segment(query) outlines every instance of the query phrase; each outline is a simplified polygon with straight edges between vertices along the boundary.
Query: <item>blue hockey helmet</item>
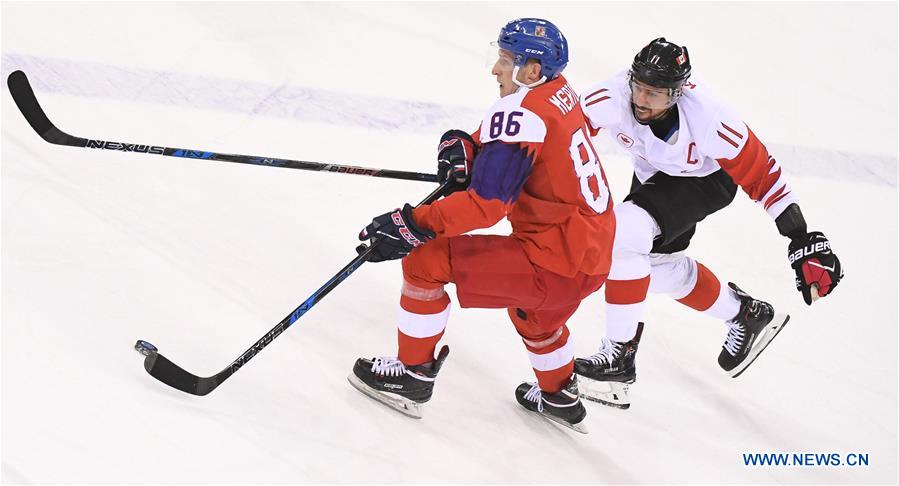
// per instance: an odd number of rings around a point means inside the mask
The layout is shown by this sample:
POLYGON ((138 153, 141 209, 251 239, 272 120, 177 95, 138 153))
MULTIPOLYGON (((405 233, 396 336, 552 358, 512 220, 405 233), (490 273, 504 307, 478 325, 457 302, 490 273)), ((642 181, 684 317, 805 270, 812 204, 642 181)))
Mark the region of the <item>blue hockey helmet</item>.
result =
POLYGON ((514 54, 514 65, 520 68, 530 59, 537 59, 541 64, 541 71, 548 81, 554 78, 568 65, 568 48, 566 39, 555 25, 546 20, 534 18, 523 18, 508 22, 500 31, 497 41, 498 47, 510 51, 514 54))

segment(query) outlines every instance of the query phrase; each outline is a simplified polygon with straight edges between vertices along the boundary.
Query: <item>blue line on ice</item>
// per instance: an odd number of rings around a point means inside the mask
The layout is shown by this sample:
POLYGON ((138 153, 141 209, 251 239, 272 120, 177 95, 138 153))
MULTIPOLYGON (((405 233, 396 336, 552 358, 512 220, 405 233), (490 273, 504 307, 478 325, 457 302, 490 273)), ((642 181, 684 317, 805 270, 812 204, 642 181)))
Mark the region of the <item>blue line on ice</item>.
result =
MULTIPOLYGON (((25 71, 35 90, 69 95, 243 113, 252 116, 284 118, 305 122, 347 125, 380 130, 438 134, 453 126, 468 127, 481 118, 482 112, 472 108, 364 95, 285 85, 271 85, 255 82, 182 73, 158 71, 71 60, 6 53, 2 55, 3 80, 16 68, 25 71)), ((897 187, 897 158, 893 157, 789 145, 767 144, 772 155, 779 159, 786 172, 827 179, 848 180, 897 187)), ((608 153, 626 155, 618 145, 610 143, 603 148, 608 153)))
POLYGON ((481 118, 481 113, 471 108, 369 96, 293 86, 276 86, 240 80, 121 67, 104 64, 4 53, 2 57, 2 74, 4 80, 13 70, 20 69, 26 72, 35 90, 70 95, 234 112, 263 116, 294 119, 300 121, 359 126, 374 129, 420 132, 442 132, 449 126, 461 123, 467 126, 481 118))

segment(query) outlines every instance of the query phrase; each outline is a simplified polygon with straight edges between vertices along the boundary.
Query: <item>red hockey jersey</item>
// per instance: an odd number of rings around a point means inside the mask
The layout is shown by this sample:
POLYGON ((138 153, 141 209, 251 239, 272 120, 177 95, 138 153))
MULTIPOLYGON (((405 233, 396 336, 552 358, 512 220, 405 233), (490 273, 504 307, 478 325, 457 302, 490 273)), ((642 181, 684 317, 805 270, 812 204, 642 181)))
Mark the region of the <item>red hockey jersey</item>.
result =
POLYGON ((559 77, 532 89, 522 88, 516 93, 502 98, 489 109, 474 136, 481 146, 474 163, 470 187, 433 203, 415 209, 413 215, 418 224, 442 236, 460 235, 475 229, 490 227, 506 216, 513 227, 512 236, 520 240, 533 264, 569 278, 579 272, 591 275, 607 274, 610 267, 615 224, 612 202, 602 166, 590 139, 578 96, 563 77, 559 77))

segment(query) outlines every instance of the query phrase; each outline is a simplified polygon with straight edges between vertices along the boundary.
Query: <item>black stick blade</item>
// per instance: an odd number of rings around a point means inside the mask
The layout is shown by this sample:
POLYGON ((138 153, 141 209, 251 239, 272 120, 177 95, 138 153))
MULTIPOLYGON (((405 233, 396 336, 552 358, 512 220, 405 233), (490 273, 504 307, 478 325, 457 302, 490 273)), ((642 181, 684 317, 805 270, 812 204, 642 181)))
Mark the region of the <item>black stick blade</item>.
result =
POLYGON ((217 387, 219 383, 219 376, 217 375, 210 377, 199 377, 188 372, 158 353, 152 353, 147 355, 144 362, 144 366, 147 372, 156 379, 169 386, 190 394, 201 396, 205 396, 217 387))
POLYGON ((58 129, 49 119, 40 105, 24 71, 16 70, 9 75, 7 83, 11 94, 20 111, 36 133, 49 143, 81 147, 87 146, 87 139, 72 136, 58 129))

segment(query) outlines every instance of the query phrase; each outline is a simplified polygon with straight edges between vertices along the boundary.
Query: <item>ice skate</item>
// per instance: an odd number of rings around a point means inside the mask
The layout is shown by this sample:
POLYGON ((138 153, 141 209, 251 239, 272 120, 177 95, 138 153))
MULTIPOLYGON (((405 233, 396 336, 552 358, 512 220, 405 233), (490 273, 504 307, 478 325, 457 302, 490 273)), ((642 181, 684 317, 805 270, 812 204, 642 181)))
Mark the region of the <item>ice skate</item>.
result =
POLYGON ((420 365, 406 366, 396 358, 386 357, 379 357, 371 359, 359 358, 356 362, 352 373, 348 377, 349 382, 358 390, 368 396, 408 416, 415 418, 422 418, 421 405, 431 399, 436 376, 449 353, 449 346, 443 346, 435 360, 420 365))
POLYGON ((574 372, 581 377, 581 397, 617 408, 625 409, 630 408, 629 385, 634 383, 636 378, 635 357, 643 327, 641 321, 633 338, 626 342, 617 342, 603 338, 603 345, 599 352, 586 358, 575 358, 574 372))
POLYGON ((516 400, 525 408, 540 415, 548 420, 555 422, 563 426, 585 434, 589 432, 583 422, 586 415, 586 411, 581 401, 578 393, 577 376, 573 375, 567 386, 558 392, 551 394, 542 392, 536 383, 523 383, 518 386, 515 392, 516 400))
POLYGON ((735 318, 727 323, 730 329, 718 359, 719 365, 733 377, 737 377, 745 371, 786 325, 789 320, 790 316, 786 314, 777 314, 770 304, 753 298, 744 292, 734 283, 727 284, 741 301, 740 310, 735 318))

